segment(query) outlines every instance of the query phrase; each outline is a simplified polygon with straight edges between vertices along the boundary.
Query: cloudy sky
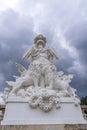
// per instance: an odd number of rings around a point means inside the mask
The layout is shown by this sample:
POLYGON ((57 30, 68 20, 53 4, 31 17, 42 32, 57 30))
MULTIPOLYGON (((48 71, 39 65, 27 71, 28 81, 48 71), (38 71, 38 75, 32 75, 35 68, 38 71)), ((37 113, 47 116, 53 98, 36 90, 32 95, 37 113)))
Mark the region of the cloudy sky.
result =
POLYGON ((23 54, 27 48, 28 47, 33 44, 33 41, 34 37, 38 34, 42 34, 46 36, 47 40, 47 44, 49 44, 53 47, 54 47, 59 56, 59 60, 54 62, 58 69, 58 70, 62 70, 67 74, 69 73, 74 74, 74 78, 71 83, 72 87, 76 88, 77 90, 77 94, 80 96, 86 96, 87 94, 87 40, 87 0, 34 0, 0 0, 0 89, 1 93, 6 86, 5 81, 8 80, 14 80, 12 76, 14 75, 18 75, 18 73, 15 66, 15 62, 17 62, 23 64, 26 68, 29 64, 24 60, 22 58, 23 54))

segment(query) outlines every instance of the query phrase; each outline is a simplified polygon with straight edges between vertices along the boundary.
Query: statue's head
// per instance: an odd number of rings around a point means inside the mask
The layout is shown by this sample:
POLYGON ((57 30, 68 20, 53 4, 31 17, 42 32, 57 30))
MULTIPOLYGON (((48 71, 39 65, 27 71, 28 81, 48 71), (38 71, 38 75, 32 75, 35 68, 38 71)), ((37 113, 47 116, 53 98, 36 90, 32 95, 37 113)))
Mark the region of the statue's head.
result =
POLYGON ((36 36, 34 40, 35 45, 38 46, 40 44, 44 45, 42 46, 45 47, 46 41, 46 37, 45 37, 41 34, 40 34, 36 36))

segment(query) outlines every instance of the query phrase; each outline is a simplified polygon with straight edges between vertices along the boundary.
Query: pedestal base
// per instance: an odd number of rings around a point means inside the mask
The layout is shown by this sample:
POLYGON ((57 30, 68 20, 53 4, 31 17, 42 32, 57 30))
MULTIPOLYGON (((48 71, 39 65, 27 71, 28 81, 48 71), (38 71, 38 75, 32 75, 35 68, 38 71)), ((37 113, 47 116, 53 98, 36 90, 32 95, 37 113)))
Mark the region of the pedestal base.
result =
POLYGON ((0 126, 0 130, 87 130, 87 125, 6 125, 4 126, 0 126))
POLYGON ((7 126, 2 126, 0 130, 66 130, 64 127, 66 126, 62 125, 5 125, 7 126))
POLYGON ((18 98, 20 97, 16 98, 18 97, 14 98, 8 98, 8 101, 7 101, 5 113, 3 121, 0 123, 3 125, 41 125, 56 124, 54 125, 59 124, 60 126, 60 124, 64 125, 62 124, 85 124, 87 123, 83 118, 83 116, 81 110, 80 105, 76 106, 75 105, 73 102, 74 99, 72 98, 62 98, 61 101, 61 108, 57 109, 56 109, 54 105, 53 109, 49 112, 45 112, 38 108, 36 109, 32 109, 29 105, 27 100, 26 99, 18 98))

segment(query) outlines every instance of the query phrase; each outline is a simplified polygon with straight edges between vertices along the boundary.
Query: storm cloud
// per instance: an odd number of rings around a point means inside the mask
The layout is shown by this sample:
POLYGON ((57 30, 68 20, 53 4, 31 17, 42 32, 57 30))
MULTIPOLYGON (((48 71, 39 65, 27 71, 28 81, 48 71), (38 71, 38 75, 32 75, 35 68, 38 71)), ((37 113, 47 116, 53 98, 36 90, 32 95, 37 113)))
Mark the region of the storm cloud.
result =
MULTIPOLYGON (((26 68, 28 65, 27 61, 22 60, 22 56, 24 52, 27 48, 28 47, 33 44, 33 40, 36 35, 38 34, 42 34, 46 36, 47 40, 47 44, 50 44, 56 51, 58 53, 59 59, 58 61, 54 61, 54 64, 57 66, 58 70, 62 70, 67 74, 69 73, 74 74, 74 78, 72 81, 71 86, 77 89, 77 94, 80 96, 86 96, 87 94, 87 84, 86 86, 87 78, 87 52, 87 12, 86 14, 87 10, 86 4, 87 6, 87 1, 85 0, 77 0, 73 1, 67 0, 36 0, 19 0, 15 2, 14 3, 14 7, 12 3, 6 4, 9 6, 7 6, 3 4, 2 8, 0 11, 0 91, 2 91, 6 87, 5 80, 15 80, 11 77, 14 75, 18 75, 15 65, 15 61, 16 62, 23 64, 26 68)), ((6 0, 4 0, 5 4, 6 0)))

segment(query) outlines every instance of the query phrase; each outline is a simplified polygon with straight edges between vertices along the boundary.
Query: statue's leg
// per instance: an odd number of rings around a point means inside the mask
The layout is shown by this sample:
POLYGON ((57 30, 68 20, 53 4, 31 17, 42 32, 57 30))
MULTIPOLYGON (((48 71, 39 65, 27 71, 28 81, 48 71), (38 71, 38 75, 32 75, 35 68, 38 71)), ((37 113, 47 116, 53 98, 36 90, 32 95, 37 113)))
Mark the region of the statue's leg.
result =
POLYGON ((40 80, 40 87, 43 88, 45 87, 45 82, 44 77, 45 76, 41 75, 40 80))
POLYGON ((49 85, 46 87, 50 88, 53 88, 53 82, 54 80, 53 73, 49 73, 45 75, 45 81, 47 81, 46 85, 47 84, 49 85))
POLYGON ((49 84, 49 88, 53 88, 53 79, 51 79, 51 82, 49 84))
POLYGON ((33 81, 34 83, 34 87, 38 88, 39 84, 37 83, 39 83, 38 79, 39 81, 38 77, 34 77, 33 81))

